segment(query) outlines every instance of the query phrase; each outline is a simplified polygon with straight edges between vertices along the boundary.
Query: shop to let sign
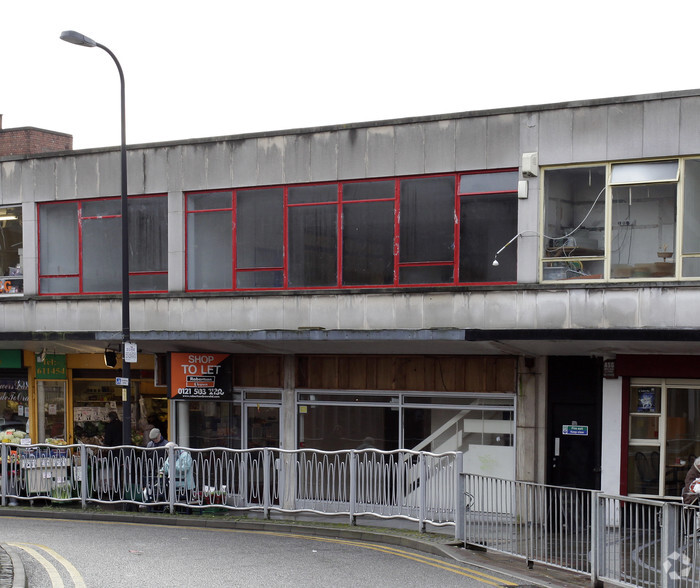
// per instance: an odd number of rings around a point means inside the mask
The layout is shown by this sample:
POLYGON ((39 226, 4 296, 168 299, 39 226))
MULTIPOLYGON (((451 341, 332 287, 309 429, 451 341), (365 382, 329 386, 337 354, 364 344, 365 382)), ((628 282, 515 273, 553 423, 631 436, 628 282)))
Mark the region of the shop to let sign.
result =
POLYGON ((230 382, 224 373, 222 363, 228 358, 230 354, 202 353, 172 353, 171 358, 171 398, 208 399, 229 399, 232 394, 230 382))

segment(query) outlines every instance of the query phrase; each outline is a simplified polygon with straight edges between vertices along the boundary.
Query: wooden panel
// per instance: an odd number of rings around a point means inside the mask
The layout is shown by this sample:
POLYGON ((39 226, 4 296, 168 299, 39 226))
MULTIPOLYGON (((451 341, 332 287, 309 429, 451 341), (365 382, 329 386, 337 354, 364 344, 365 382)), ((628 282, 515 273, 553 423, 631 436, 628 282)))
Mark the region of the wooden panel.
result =
POLYGON ((381 390, 455 392, 514 392, 516 384, 517 358, 511 357, 482 356, 306 356, 297 358, 297 387, 304 388, 358 390, 381 390))
POLYGON ((393 390, 394 388, 394 358, 390 356, 382 356, 377 358, 376 389, 393 390))
POLYGON ((367 377, 368 373, 367 368, 367 357, 341 357, 339 360, 339 376, 338 380, 340 389, 357 390, 368 389, 367 377))
POLYGON ((497 360, 498 364, 496 372, 496 381, 493 390, 500 392, 513 392, 516 390, 517 372, 517 367, 518 365, 517 358, 509 357, 502 357, 497 360))
POLYGON ((246 386, 250 387, 254 386, 255 378, 255 356, 236 356, 234 359, 233 377, 235 386, 246 386))
POLYGON ((249 356, 244 355, 234 357, 234 385, 242 387, 266 387, 277 388, 282 387, 282 356, 254 355, 249 356))
POLYGON ((484 358, 480 357, 466 357, 465 372, 465 391, 474 392, 482 392, 486 390, 485 381, 485 376, 483 368, 483 364, 484 358))
POLYGON ((282 358, 279 356, 258 356, 256 364, 256 368, 255 385, 259 387, 270 387, 279 388, 283 386, 282 375, 282 358))

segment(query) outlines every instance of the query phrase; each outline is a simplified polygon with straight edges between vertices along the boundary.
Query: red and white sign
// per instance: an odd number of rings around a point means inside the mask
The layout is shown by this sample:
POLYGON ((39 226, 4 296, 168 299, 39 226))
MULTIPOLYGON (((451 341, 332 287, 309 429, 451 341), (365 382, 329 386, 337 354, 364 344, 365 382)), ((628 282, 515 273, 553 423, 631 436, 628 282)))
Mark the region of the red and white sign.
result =
POLYGON ((223 399, 230 388, 230 382, 223 382, 222 363, 231 356, 227 354, 202 353, 172 353, 171 358, 171 398, 190 398, 194 399, 215 398, 223 399))

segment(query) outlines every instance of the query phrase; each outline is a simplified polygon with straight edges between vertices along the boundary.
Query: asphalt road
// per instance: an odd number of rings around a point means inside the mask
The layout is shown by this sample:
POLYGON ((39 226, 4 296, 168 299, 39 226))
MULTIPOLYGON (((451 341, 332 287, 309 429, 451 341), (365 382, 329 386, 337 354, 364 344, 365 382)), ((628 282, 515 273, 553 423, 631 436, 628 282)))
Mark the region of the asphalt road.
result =
POLYGON ((30 588, 146 586, 150 588, 194 586, 198 588, 233 587, 373 587, 439 587, 513 586, 507 579, 452 560, 383 544, 324 537, 311 537, 283 532, 201 528, 150 524, 3 517, 0 527, 0 542, 8 545, 21 555, 30 588))

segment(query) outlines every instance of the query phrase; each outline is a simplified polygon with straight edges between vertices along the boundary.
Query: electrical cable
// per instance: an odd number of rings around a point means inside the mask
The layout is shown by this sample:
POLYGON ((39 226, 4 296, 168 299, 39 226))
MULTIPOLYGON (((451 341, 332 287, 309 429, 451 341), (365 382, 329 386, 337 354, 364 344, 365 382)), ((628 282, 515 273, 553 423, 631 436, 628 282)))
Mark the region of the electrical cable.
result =
MULTIPOLYGON (((593 201, 593 203, 584 217, 576 227, 564 235, 557 237, 553 237, 535 230, 527 230, 519 232, 512 238, 500 249, 496 252, 492 266, 497 267, 500 265, 497 259, 498 255, 510 244, 519 237, 529 233, 532 233, 537 236, 541 236, 546 239, 553 240, 565 239, 571 236, 582 227, 585 222, 592 212, 601 196, 606 190, 607 186, 604 186, 593 201)), ((557 247, 550 250, 553 251, 560 247, 557 247)))

